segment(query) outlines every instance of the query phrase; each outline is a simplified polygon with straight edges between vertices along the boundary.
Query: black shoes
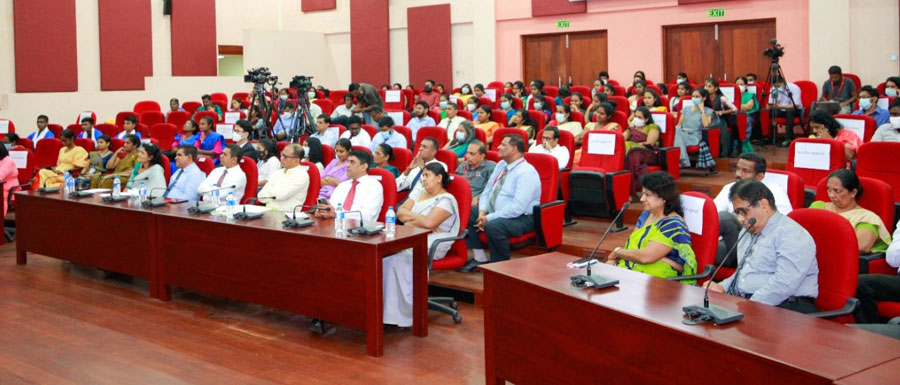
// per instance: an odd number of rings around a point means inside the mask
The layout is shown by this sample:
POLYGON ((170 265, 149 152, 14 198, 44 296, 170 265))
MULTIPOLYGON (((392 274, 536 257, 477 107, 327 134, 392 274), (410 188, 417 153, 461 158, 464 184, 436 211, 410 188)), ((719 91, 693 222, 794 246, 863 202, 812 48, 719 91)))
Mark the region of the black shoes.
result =
POLYGON ((311 323, 310 331, 323 337, 330 335, 334 333, 336 329, 333 325, 327 323, 319 319, 313 319, 311 323))
POLYGON ((480 262, 479 262, 473 258, 473 259, 469 260, 463 267, 459 269, 459 271, 464 272, 473 272, 477 270, 477 267, 482 263, 480 262))

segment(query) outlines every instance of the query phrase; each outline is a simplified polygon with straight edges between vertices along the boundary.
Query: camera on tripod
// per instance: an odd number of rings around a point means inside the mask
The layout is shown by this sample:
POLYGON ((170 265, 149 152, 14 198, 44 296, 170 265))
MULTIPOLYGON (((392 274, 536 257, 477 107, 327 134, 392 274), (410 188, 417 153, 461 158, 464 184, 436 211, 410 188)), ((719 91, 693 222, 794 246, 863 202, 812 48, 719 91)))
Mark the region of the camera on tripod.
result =
POLYGON ((296 89, 299 94, 305 95, 305 92, 313 87, 312 82, 313 77, 303 76, 304 75, 299 75, 293 77, 289 84, 289 87, 296 89))
POLYGON ((774 38, 769 41, 772 47, 763 51, 763 55, 770 58, 774 62, 778 62, 779 58, 785 55, 784 47, 777 43, 777 39, 774 38))
POLYGON ((262 85, 268 82, 273 82, 277 81, 278 77, 271 75, 270 70, 266 67, 259 67, 248 70, 248 74, 244 76, 244 82, 249 83, 253 83, 258 85, 262 85))

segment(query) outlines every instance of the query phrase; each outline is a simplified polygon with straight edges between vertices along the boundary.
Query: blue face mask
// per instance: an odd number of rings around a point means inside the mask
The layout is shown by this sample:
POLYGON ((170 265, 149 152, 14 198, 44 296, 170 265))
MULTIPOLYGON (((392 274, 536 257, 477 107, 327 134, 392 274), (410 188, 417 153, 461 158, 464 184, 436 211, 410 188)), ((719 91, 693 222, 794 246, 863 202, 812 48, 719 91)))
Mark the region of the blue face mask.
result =
POLYGON ((898 94, 896 89, 886 88, 885 88, 884 92, 886 96, 892 97, 896 97, 898 94))
POLYGON ((539 102, 535 102, 534 104, 533 102, 534 109, 538 110, 542 109, 543 105, 543 103, 539 102))
POLYGON ((700 98, 691 98, 692 102, 695 106, 699 106, 702 102, 702 99, 700 98))
POLYGON ((871 107, 872 103, 871 99, 866 98, 862 98, 860 99, 859 100, 859 107, 863 110, 867 110, 871 107))
POLYGON ((440 101, 440 103, 439 104, 441 109, 446 109, 448 105, 449 104, 445 101, 440 101))
POLYGON ((386 140, 390 139, 391 136, 391 132, 389 131, 382 131, 381 134, 383 139, 386 140))
POLYGON ((466 134, 462 132, 458 132, 455 134, 457 141, 461 142, 465 141, 466 137, 466 134))
POLYGON ((504 102, 501 102, 501 108, 505 110, 509 109, 511 105, 510 102, 506 101, 502 101, 504 102))

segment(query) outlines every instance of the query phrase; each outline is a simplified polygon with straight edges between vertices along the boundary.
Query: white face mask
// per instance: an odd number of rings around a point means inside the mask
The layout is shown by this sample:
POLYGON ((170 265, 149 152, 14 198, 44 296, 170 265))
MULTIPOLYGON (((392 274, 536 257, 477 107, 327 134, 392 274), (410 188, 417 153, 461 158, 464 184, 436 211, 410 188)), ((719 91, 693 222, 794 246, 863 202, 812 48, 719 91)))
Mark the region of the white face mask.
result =
POLYGON ((461 93, 464 94, 468 94, 470 91, 471 90, 467 87, 463 87, 461 90, 461 93))
POLYGON ((634 118, 632 121, 632 122, 634 126, 639 128, 644 126, 645 125, 645 121, 642 119, 638 118, 634 118))
POLYGON ((892 97, 896 97, 898 94, 896 89, 889 88, 885 88, 884 92, 886 96, 892 97))
POLYGON ((457 140, 457 141, 461 142, 465 141, 466 137, 466 134, 463 132, 457 132, 455 136, 457 140))
POLYGON ((232 138, 235 142, 240 142, 243 138, 243 133, 233 132, 232 138))
POLYGON ((507 110, 508 109, 511 107, 511 103, 507 101, 503 101, 502 103, 501 101, 501 107, 503 110, 507 110))
POLYGON ((475 111, 476 107, 476 105, 474 104, 467 104, 467 110, 471 112, 475 111))
POLYGON ((309 91, 307 94, 308 98, 310 99, 314 99, 316 96, 316 92, 314 91, 309 91))
POLYGON ((745 93, 747 88, 745 85, 739 85, 740 91, 741 93, 745 93))
POLYGON ((281 95, 279 96, 280 100, 284 101, 288 99, 288 95, 281 95))
POLYGON ((557 124, 561 124, 564 123, 566 118, 564 113, 556 113, 555 116, 555 118, 557 122, 557 124))
POLYGON ((900 117, 896 117, 892 116, 890 118, 890 122, 893 128, 896 129, 900 129, 900 117))
POLYGON ((539 102, 535 102, 533 103, 534 109, 538 110, 542 109, 543 105, 543 103, 539 102))

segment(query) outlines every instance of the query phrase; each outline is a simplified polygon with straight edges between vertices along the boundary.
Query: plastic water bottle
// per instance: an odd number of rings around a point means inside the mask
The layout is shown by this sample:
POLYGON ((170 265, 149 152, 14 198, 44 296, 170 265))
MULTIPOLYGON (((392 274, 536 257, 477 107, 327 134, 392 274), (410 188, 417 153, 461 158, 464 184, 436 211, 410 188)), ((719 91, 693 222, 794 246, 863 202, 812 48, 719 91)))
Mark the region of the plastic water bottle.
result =
POLYGON ((342 231, 344 227, 344 214, 343 210, 342 203, 338 203, 335 212, 335 220, 334 222, 335 230, 340 231, 342 231))
POLYGON ((64 192, 66 196, 67 196, 75 190, 75 185, 74 178, 66 171, 64 174, 64 181, 65 185, 64 192))
POLYGON ((120 197, 121 189, 121 181, 119 176, 117 175, 114 180, 113 182, 113 186, 111 194, 112 197, 116 198, 120 197))
POLYGON ((139 186, 139 191, 138 189, 139 195, 139 202, 141 202, 141 203, 145 201, 147 196, 147 191, 146 184, 145 182, 141 182, 139 186))
POLYGON ((396 215, 394 211, 393 206, 389 206, 389 207, 385 215, 385 227, 386 237, 390 238, 394 237, 396 233, 396 215))
POLYGON ((220 206, 220 190, 215 190, 213 193, 213 206, 216 207, 220 206))
POLYGON ((231 217, 235 214, 236 200, 233 193, 231 192, 230 191, 226 197, 226 199, 227 213, 228 217, 231 217))

